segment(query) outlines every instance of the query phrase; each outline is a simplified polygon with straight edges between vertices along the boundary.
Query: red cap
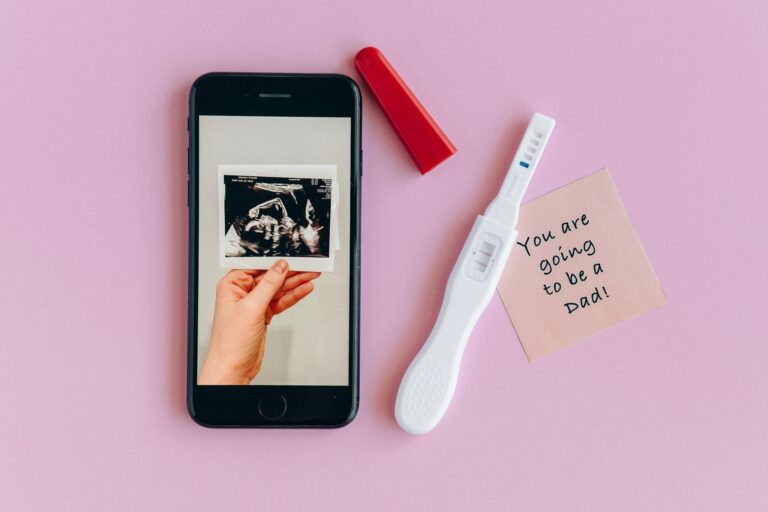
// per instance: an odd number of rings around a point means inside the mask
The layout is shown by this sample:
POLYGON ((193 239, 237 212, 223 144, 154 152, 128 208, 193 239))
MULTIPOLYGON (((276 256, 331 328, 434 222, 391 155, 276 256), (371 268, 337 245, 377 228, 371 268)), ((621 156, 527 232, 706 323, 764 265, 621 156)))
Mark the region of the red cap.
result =
POLYGON ((421 173, 425 174, 456 152, 456 148, 418 100, 382 53, 378 48, 368 47, 358 52, 355 58, 355 67, 367 84, 399 137, 421 173))

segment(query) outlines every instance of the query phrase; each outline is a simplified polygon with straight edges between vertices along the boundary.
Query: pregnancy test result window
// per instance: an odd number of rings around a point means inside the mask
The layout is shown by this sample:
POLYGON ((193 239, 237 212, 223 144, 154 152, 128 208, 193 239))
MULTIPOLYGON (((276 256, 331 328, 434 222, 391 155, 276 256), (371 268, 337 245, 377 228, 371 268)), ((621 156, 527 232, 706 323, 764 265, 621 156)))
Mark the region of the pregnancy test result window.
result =
POLYGON ((201 374, 210 352, 212 366, 224 356, 251 366, 246 381, 236 384, 271 385, 347 386, 349 382, 350 155, 351 118, 334 117, 199 116, 199 206, 198 345, 197 360, 198 384, 208 384, 201 374), (266 329, 259 347, 242 347, 227 339, 227 329, 239 324, 228 320, 226 307, 219 305, 213 351, 211 346, 214 311, 217 304, 248 293, 277 261, 286 261, 289 268, 285 284, 271 299, 266 329), (260 365, 255 364, 249 350, 263 353, 260 365), (279 299, 294 292, 302 298, 296 302, 279 299))

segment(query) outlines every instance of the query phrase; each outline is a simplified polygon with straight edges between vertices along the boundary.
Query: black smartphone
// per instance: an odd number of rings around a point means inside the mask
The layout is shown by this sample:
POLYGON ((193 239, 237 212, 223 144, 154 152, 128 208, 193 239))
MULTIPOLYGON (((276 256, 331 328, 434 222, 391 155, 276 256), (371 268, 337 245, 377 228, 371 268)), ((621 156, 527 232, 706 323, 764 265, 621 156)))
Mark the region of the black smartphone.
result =
POLYGON ((210 427, 341 427, 353 420, 358 408, 361 131, 361 97, 356 83, 347 76, 332 74, 211 73, 199 77, 191 87, 189 110, 189 172, 188 411, 197 423, 210 427))

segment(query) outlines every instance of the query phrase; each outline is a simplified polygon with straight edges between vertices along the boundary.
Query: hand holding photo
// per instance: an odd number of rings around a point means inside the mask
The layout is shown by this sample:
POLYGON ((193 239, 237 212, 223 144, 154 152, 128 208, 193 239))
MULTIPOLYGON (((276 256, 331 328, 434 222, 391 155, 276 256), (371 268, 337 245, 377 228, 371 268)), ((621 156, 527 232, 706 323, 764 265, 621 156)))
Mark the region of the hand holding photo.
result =
POLYGON ((334 236, 336 217, 334 196, 336 167, 327 165, 219 165, 220 206, 220 265, 226 268, 261 269, 269 268, 278 258, 284 258, 293 269, 304 271, 333 271, 333 253, 337 244, 334 236))
POLYGON ((289 272, 285 260, 279 260, 268 270, 231 270, 219 280, 216 289, 216 302, 209 350, 198 378, 198 385, 245 385, 250 383, 260 371, 266 349, 267 330, 274 317, 296 305, 314 290, 313 282, 321 274, 309 272, 289 272))

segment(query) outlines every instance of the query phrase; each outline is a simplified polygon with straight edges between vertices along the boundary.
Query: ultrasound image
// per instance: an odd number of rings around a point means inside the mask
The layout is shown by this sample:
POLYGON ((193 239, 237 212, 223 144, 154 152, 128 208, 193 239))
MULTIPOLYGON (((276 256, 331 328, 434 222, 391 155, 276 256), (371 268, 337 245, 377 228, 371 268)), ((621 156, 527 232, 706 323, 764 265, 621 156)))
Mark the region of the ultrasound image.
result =
POLYGON ((224 187, 225 257, 329 257, 329 251, 332 179, 263 177, 223 175, 224 187))

